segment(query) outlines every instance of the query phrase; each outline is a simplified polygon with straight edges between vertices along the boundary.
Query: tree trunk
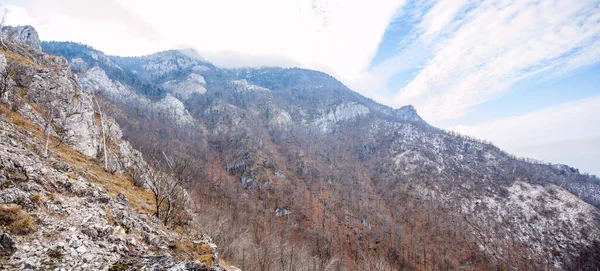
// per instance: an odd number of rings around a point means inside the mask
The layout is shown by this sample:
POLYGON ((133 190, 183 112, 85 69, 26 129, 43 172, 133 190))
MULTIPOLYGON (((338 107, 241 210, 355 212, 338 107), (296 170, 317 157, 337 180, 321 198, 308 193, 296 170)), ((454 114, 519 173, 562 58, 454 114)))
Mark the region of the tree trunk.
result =
POLYGON ((104 169, 107 170, 108 170, 107 150, 106 141, 106 133, 103 115, 99 104, 95 96, 93 96, 93 98, 98 108, 98 113, 99 111, 101 125, 103 146, 104 158, 104 169))

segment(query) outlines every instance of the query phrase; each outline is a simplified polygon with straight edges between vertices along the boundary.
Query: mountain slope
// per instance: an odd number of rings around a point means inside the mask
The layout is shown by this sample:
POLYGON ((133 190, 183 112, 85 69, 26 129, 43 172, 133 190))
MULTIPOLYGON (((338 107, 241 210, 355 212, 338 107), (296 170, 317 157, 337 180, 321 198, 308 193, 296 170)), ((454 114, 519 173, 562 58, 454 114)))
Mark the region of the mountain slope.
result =
MULTIPOLYGON (((600 179, 583 174, 568 166, 543 164, 516 158, 485 142, 440 130, 425 123, 411 105, 394 110, 355 93, 330 76, 319 72, 300 69, 265 68, 257 69, 222 69, 186 53, 170 51, 134 58, 111 57, 88 47, 70 43, 51 42, 42 44, 43 51, 66 56, 83 87, 104 95, 103 104, 123 127, 125 136, 138 148, 150 148, 149 143, 172 156, 201 166, 202 173, 190 187, 198 201, 231 217, 235 227, 248 228, 258 246, 226 250, 224 254, 242 263, 245 254, 277 258, 263 240, 292 240, 322 262, 318 270, 335 265, 339 269, 358 270, 378 257, 399 269, 492 269, 525 270, 554 269, 594 269, 599 265, 600 241, 599 215, 600 197, 600 179)), ((269 269, 251 262, 242 269, 279 270, 274 262, 269 269)))
POLYGON ((38 270, 66 269, 71 270, 137 270, 142 268, 168 270, 221 270, 215 247, 210 237, 201 235, 198 229, 190 226, 185 234, 175 233, 153 215, 154 196, 151 192, 136 185, 130 173, 150 169, 141 154, 122 138, 122 132, 115 120, 103 114, 94 95, 80 87, 65 58, 48 55, 41 51, 35 30, 30 27, 6 27, 1 30, 7 47, 0 48, 0 69, 2 88, 0 99, 0 261, 2 269, 15 270, 31 269, 38 270))

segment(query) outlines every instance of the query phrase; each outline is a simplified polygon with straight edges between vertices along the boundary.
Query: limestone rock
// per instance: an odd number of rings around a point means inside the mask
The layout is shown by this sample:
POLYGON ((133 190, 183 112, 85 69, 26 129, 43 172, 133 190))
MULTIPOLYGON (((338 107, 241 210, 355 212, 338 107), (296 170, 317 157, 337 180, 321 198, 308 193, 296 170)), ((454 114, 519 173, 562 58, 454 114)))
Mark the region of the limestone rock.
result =
POLYGON ((6 40, 21 44, 24 44, 28 46, 32 49, 40 52, 42 51, 41 44, 37 31, 31 26, 20 26, 14 27, 10 26, 6 26, 2 28, 2 34, 6 40))
POLYGON ((424 122, 422 118, 418 115, 416 110, 415 109, 412 105, 408 105, 394 110, 394 115, 398 117, 403 120, 414 122, 424 122))

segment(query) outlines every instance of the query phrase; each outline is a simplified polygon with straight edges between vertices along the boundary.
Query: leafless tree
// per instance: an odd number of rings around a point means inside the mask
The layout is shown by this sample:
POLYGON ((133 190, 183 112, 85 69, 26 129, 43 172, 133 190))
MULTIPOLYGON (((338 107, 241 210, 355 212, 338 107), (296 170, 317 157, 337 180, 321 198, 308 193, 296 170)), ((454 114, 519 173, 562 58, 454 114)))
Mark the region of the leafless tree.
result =
POLYGON ((146 155, 146 161, 148 161, 148 165, 144 167, 137 165, 133 167, 132 177, 136 183, 146 186, 153 194, 155 211, 154 215, 161 220, 166 225, 173 221, 183 224, 187 221, 188 217, 187 212, 189 197, 183 185, 184 182, 188 181, 191 175, 191 168, 188 163, 182 163, 169 157, 163 152, 157 150, 156 146, 146 146, 143 150, 146 155))
POLYGON ((2 33, 2 29, 4 26, 6 19, 7 13, 8 15, 8 10, 6 9, 4 9, 4 12, 1 20, 0 21, 0 43, 4 48, 8 48, 7 47, 4 42, 3 34, 2 33))
POLYGON ((147 184, 153 194, 155 202, 155 216, 163 221, 164 224, 167 225, 176 212, 183 207, 181 203, 185 200, 185 193, 183 188, 172 174, 153 170, 151 170, 147 184))
POLYGON ((14 62, 7 59, 7 62, 3 70, 0 71, 0 100, 1 100, 6 92, 8 92, 9 88, 9 84, 11 77, 11 73, 13 73, 15 69, 14 64, 15 66, 14 62))
POLYGON ((108 151, 106 141, 106 127, 103 114, 101 108, 95 95, 92 96, 92 97, 97 106, 100 117, 100 121, 102 133, 102 140, 104 159, 104 169, 108 171, 108 151))
POLYGON ((44 157, 48 156, 49 143, 51 127, 53 122, 55 109, 56 107, 56 101, 51 101, 45 106, 47 106, 46 110, 43 115, 44 121, 44 132, 46 136, 46 140, 44 152, 44 157))

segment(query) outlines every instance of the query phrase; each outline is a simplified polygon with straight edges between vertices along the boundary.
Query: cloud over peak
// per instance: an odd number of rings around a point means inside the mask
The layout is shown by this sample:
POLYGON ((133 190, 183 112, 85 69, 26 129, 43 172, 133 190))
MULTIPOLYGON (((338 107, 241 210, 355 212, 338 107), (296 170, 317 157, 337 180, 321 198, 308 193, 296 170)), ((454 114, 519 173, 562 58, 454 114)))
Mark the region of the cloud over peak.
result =
POLYGON ((226 55, 248 55, 241 65, 260 66, 278 63, 283 59, 289 59, 289 65, 298 63, 304 68, 320 68, 342 78, 352 78, 368 67, 386 28, 396 11, 404 4, 405 0, 384 0, 372 2, 357 0, 293 0, 289 1, 271 0, 253 0, 188 1, 182 0, 163 1, 154 0, 30 0, 25 6, 13 6, 9 21, 25 22, 34 25, 44 40, 73 40, 91 45, 109 54, 126 55, 142 55, 158 51, 186 46, 194 48, 218 65, 224 58, 226 67, 233 65, 226 55), (210 56, 219 56, 214 59, 210 56))

